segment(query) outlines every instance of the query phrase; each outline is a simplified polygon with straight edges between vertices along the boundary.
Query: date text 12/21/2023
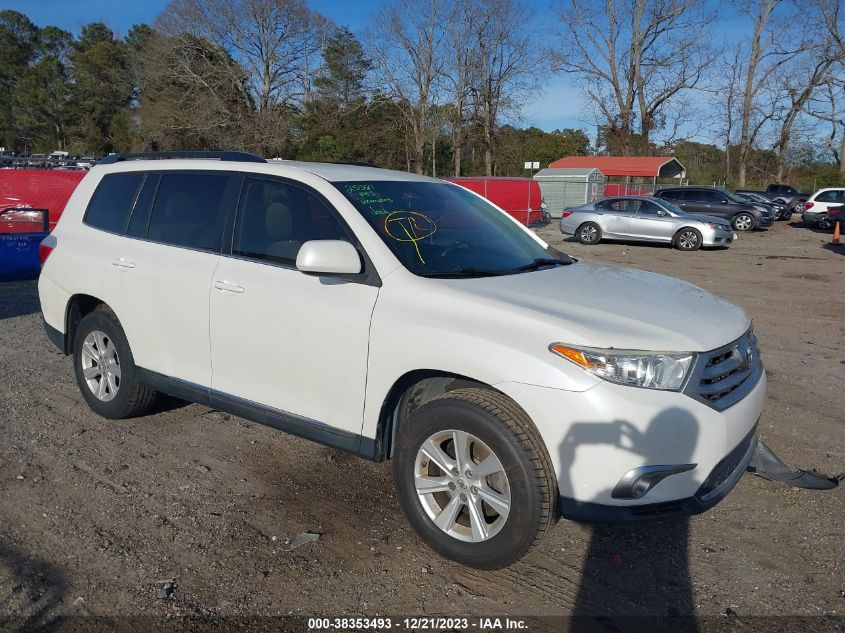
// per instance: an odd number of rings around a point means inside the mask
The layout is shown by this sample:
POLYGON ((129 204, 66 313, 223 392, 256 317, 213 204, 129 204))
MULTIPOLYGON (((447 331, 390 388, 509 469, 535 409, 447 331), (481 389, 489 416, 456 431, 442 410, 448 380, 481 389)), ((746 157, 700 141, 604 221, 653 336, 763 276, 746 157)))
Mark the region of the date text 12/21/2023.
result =
POLYGON ((529 629, 528 624, 524 619, 505 617, 444 617, 417 616, 400 618, 382 617, 342 617, 308 618, 308 628, 310 632, 343 630, 363 630, 378 631, 395 630, 418 631, 456 631, 460 630, 477 631, 493 631, 506 630, 525 631, 529 629))

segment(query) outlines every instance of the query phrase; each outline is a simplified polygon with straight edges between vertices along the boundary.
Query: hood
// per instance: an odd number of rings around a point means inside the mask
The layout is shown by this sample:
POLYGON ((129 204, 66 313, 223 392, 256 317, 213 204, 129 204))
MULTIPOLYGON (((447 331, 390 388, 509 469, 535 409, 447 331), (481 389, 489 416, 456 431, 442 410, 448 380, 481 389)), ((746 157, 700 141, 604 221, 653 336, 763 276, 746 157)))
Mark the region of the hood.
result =
POLYGON ((725 226, 730 227, 730 222, 721 218, 714 216, 710 215, 692 214, 687 214, 683 217, 703 222, 709 223, 720 224, 725 226))
POLYGON ((739 338, 749 327, 750 319, 739 307, 696 286, 671 277, 634 269, 579 263, 527 273, 495 277, 443 280, 452 289, 475 296, 483 303, 493 302, 498 308, 511 311, 516 308, 534 315, 544 326, 551 325, 552 339, 565 343, 606 348, 661 351, 709 351, 739 338))

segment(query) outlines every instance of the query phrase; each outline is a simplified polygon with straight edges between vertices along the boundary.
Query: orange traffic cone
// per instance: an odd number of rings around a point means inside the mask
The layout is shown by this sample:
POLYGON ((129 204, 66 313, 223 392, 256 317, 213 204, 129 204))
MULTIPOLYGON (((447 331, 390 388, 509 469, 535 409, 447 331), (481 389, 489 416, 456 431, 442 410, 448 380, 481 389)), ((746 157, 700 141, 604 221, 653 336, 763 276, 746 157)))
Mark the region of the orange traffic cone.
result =
POLYGON ((833 245, 840 245, 840 223, 838 220, 835 225, 832 242, 833 245))

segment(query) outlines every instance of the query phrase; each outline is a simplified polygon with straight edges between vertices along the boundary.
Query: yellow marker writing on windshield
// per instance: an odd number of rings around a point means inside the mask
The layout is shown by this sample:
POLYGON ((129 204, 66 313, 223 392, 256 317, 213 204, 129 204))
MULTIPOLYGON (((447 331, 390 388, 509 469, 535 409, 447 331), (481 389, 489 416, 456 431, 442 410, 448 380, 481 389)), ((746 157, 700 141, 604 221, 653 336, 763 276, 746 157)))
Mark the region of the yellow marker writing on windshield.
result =
POLYGON ((436 224, 428 217, 421 213, 410 211, 395 211, 386 216, 384 225, 386 234, 397 241, 413 243, 419 259, 425 265, 425 261, 418 246, 418 242, 432 235, 436 230, 436 224))

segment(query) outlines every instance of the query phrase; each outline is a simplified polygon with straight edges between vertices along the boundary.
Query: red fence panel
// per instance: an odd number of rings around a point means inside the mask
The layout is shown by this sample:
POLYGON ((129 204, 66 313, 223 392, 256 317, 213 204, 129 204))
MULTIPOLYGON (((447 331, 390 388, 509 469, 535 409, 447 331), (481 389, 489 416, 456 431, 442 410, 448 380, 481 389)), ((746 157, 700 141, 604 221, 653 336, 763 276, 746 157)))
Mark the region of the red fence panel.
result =
MULTIPOLYGON (((54 170, 5 169, 0 171, 0 211, 9 208, 49 209, 49 227, 53 228, 64 210, 68 200, 78 184, 85 175, 86 172, 54 170)), ((28 226, 25 222, 0 222, 0 233, 23 233, 42 229, 28 226)))

